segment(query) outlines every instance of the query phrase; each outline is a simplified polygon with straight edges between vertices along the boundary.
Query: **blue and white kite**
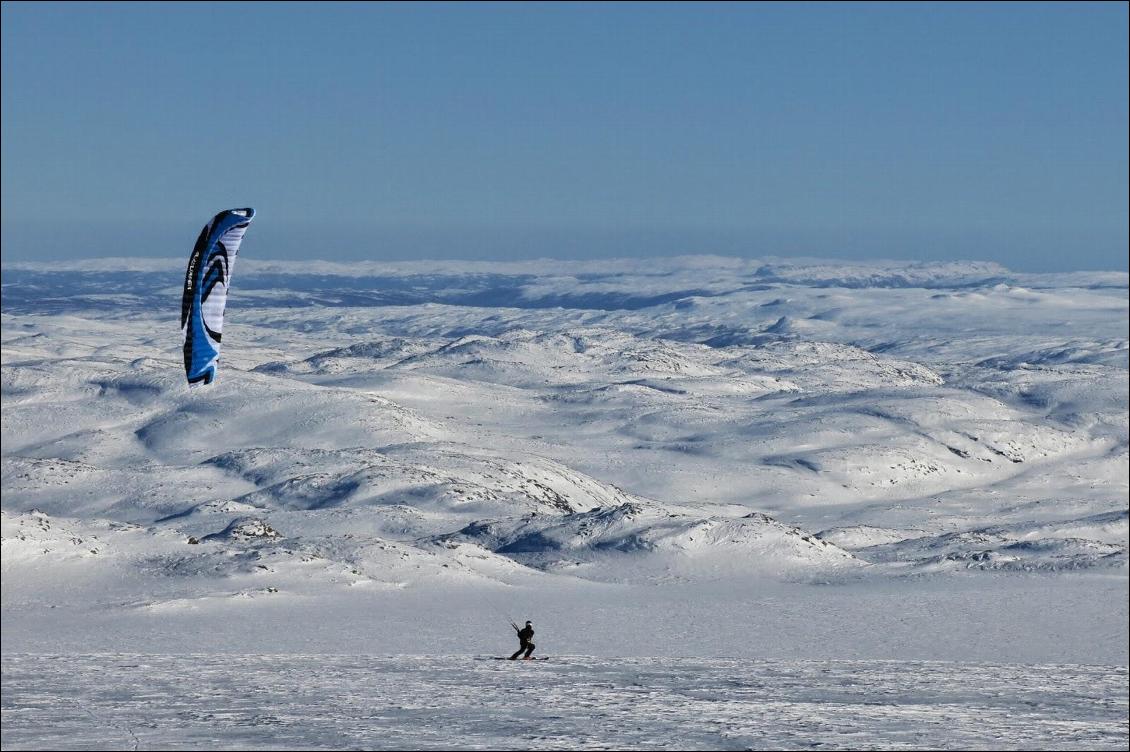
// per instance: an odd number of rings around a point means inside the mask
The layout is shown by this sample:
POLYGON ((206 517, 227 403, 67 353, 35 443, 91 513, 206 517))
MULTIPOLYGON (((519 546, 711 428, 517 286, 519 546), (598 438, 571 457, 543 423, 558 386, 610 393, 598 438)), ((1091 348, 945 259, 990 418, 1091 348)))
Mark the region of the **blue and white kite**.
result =
POLYGON ((209 384, 214 380, 222 335, 223 316, 234 262, 246 230, 255 214, 252 208, 226 210, 220 212, 203 228, 194 248, 188 264, 182 301, 181 329, 184 339, 183 350, 186 375, 189 385, 209 384))

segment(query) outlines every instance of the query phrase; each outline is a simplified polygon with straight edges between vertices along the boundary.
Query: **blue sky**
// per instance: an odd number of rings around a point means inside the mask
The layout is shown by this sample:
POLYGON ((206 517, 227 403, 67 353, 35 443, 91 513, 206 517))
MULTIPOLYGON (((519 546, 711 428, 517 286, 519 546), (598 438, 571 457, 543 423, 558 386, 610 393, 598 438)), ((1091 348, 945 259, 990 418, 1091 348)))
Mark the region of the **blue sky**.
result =
POLYGON ((1126 269, 1128 236, 1128 16, 1126 4, 483 4, 3 4, 2 169, 3 259, 187 254, 200 226, 220 208, 253 205, 260 214, 244 250, 265 258, 494 258, 643 256, 707 252, 750 256, 803 254, 837 258, 988 259, 1022 270, 1126 269))

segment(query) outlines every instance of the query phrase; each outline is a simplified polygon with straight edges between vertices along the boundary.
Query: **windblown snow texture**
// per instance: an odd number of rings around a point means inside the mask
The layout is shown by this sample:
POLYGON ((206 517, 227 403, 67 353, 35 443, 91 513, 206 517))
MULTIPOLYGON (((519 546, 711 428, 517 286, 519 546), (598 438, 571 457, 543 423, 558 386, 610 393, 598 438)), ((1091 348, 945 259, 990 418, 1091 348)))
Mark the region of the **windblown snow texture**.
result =
POLYGON ((107 656, 4 655, 4 749, 491 749, 638 749, 661 750, 788 749, 1126 749, 1127 670, 1082 665, 1058 666, 909 662, 555 657, 548 662, 500 661, 462 655, 378 657, 351 655, 119 655, 107 656))
POLYGON ((224 311, 234 263, 246 230, 255 214, 253 208, 222 210, 202 230, 191 254, 186 273, 182 299, 181 320, 185 372, 189 385, 210 384, 214 380, 222 335, 224 311))

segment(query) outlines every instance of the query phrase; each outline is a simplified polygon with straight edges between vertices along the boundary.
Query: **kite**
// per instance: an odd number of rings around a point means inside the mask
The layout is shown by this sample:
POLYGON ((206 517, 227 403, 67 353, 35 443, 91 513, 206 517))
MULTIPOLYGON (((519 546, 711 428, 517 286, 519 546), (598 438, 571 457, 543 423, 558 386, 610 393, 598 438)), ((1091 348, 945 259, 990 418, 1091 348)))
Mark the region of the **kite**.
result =
POLYGON ((226 210, 219 213, 201 230, 188 264, 182 300, 181 323, 185 371, 189 386, 210 384, 215 378, 222 336, 224 310, 230 285, 233 264, 247 228, 256 214, 252 208, 226 210))

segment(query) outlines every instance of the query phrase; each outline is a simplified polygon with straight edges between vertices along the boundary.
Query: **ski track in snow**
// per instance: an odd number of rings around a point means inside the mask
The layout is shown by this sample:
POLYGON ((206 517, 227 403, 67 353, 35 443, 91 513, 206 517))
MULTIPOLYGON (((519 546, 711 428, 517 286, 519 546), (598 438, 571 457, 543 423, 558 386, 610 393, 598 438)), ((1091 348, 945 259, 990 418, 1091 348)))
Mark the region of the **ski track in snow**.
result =
POLYGON ((411 657, 203 655, 11 655, 3 657, 3 748, 170 749, 512 749, 535 748, 612 749, 873 749, 1124 749, 1127 737, 1127 669, 1100 666, 1056 665, 1037 666, 916 662, 771 662, 712 659, 604 659, 558 656, 534 664, 463 656, 411 657))

